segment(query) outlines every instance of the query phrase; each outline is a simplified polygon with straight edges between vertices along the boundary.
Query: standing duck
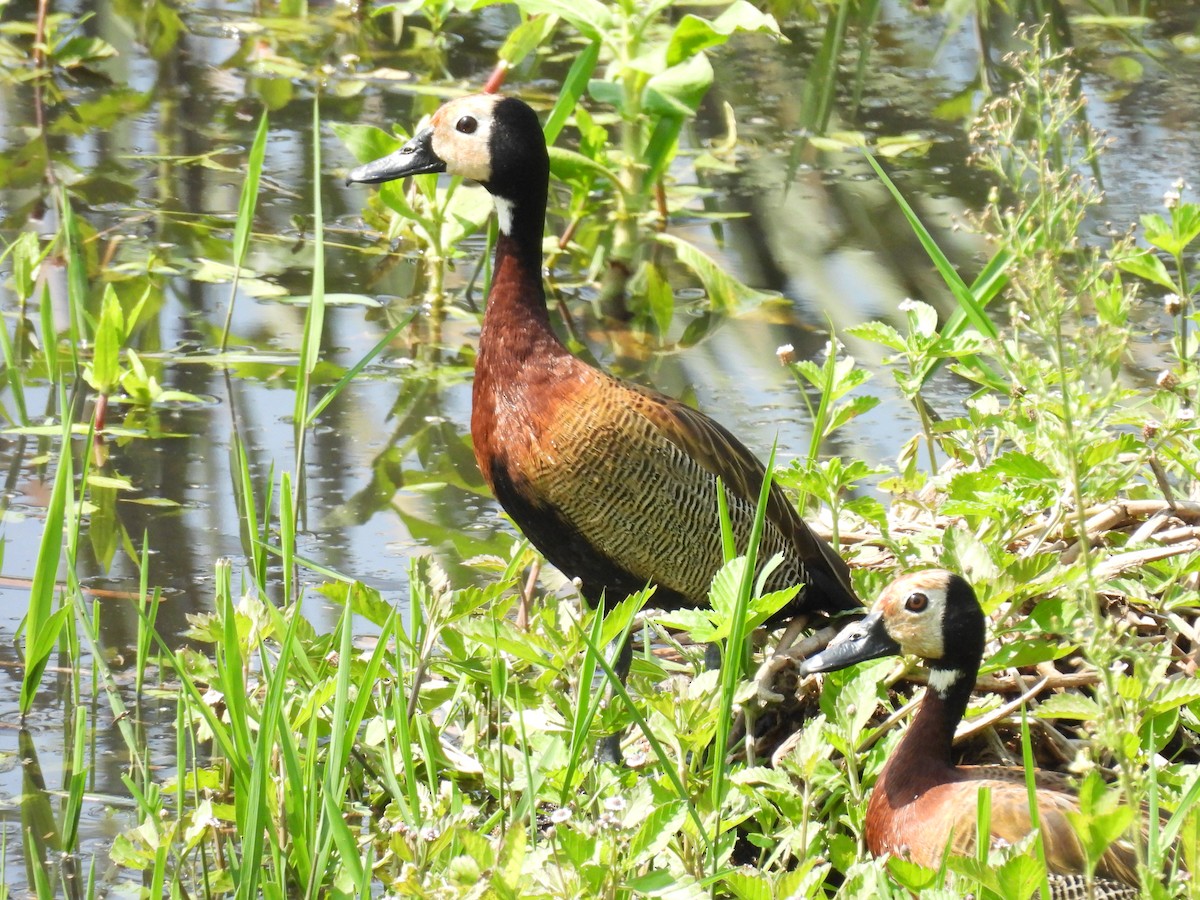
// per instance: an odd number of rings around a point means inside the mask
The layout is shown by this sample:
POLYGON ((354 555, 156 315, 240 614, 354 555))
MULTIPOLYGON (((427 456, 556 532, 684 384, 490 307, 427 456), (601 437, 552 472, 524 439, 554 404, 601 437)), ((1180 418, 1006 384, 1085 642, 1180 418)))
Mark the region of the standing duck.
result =
MULTIPOLYGON (((930 868, 938 868, 946 851, 965 857, 975 854, 978 789, 989 788, 991 841, 1016 843, 1032 831, 1024 769, 999 766, 958 766, 953 763, 952 741, 976 680, 985 647, 985 617, 971 584, 960 576, 941 569, 907 574, 889 584, 868 616, 845 629, 828 648, 800 663, 801 674, 836 671, 862 661, 895 654, 917 655, 930 666, 927 692, 910 727, 886 763, 873 788, 865 819, 866 842, 871 854, 899 856, 930 868)), ((1054 897, 1086 896, 1078 892, 1086 865, 1084 851, 1067 815, 1080 807, 1066 780, 1056 773, 1036 772, 1039 823, 1054 897)), ((1110 846, 1097 863, 1097 898, 1134 898, 1139 895, 1134 848, 1121 839, 1110 846)))
MULTIPOLYGON (((734 531, 741 545, 748 539, 765 470, 757 458, 723 426, 672 398, 613 377, 570 354, 551 327, 542 277, 542 245, 549 184, 549 159, 542 130, 534 110, 517 98, 483 93, 449 101, 397 152, 352 170, 349 182, 378 183, 424 173, 446 172, 479 182, 493 195, 500 231, 475 368, 471 430, 477 464, 499 503, 534 546, 567 577, 578 580, 583 598, 594 606, 606 592, 610 603, 655 584, 654 605, 667 610, 705 605, 712 578, 724 561, 717 512, 718 479, 723 484, 734 531)), ((768 579, 769 591, 803 583, 804 590, 775 619, 780 622, 813 613, 835 614, 860 608, 844 560, 810 530, 780 489, 772 487, 760 552, 763 561, 781 553, 783 562, 768 579)), ((622 679, 627 672, 631 655, 626 644, 615 666, 622 679)))

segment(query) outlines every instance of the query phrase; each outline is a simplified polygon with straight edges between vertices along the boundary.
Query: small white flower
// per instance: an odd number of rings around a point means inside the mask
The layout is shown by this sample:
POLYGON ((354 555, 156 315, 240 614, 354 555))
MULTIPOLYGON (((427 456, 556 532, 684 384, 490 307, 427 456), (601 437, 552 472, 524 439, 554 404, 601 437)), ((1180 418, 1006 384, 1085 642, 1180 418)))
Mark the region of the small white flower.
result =
POLYGON ((794 362, 795 356, 794 346, 789 343, 777 347, 776 355, 782 365, 789 365, 794 362))
POLYGON ((911 298, 907 298, 898 305, 898 309, 903 312, 907 312, 916 311, 919 307, 918 302, 911 298))
POLYGON ((1164 193, 1163 199, 1164 205, 1168 210, 1173 210, 1179 205, 1182 196, 1184 192, 1190 189, 1190 185, 1181 177, 1175 181, 1170 189, 1164 193))
POLYGON ((1184 303, 1183 298, 1179 295, 1175 293, 1171 293, 1164 296, 1163 301, 1164 311, 1169 315, 1176 315, 1182 310, 1184 303))
POLYGON ((561 824, 569 821, 572 817, 572 810, 568 807, 560 807, 552 812, 549 817, 551 822, 555 824, 561 824))
POLYGON ((625 799, 620 796, 614 796, 609 798, 605 802, 605 809, 611 812, 619 812, 625 810, 627 805, 625 799))
POLYGON ((974 409, 982 416, 990 416, 999 414, 1001 410, 999 399, 994 394, 985 394, 975 398, 971 398, 966 401, 967 406, 974 409))

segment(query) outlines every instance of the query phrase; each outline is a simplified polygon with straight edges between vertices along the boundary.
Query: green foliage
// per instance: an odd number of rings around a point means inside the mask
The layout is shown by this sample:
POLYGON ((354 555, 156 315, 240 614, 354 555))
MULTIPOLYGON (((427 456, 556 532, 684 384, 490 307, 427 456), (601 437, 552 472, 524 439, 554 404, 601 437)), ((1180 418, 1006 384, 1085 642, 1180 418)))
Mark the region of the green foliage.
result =
MULTIPOLYGON (((7 242, 14 330, 0 338, 15 433, 48 442, 36 459, 56 463, 22 634, 21 711, 33 710, 52 653, 91 660, 93 698, 79 670, 60 679, 70 753, 60 786, 45 784, 31 734, 19 734, 28 884, 43 897, 61 892, 52 860, 77 861, 96 730, 115 729, 130 752, 120 761, 133 817, 108 854, 149 896, 686 897, 1028 897, 1046 882, 1035 840, 946 862, 942 872, 866 858, 863 817, 871 785, 899 734, 887 722, 913 690, 904 669, 886 659, 825 679, 819 702, 804 694, 787 743, 769 759, 739 757, 733 721, 748 703, 749 631, 792 595, 761 595, 762 567, 726 534, 729 560, 712 585, 712 609, 645 616, 653 594, 608 598, 605 613, 582 612, 560 595, 537 596, 528 632, 509 615, 534 554, 522 543, 451 576, 431 559, 413 561, 406 607, 346 573, 306 563, 305 477, 276 472, 254 444, 230 443, 244 567, 216 562, 212 611, 194 619, 186 650, 159 634, 163 592, 151 582, 151 541, 127 534, 120 512, 137 482, 105 459, 107 444, 74 442, 88 433, 62 386, 81 380, 134 406, 110 440, 161 434, 153 408, 201 399, 163 388, 167 352, 155 343, 167 278, 226 284, 255 298, 288 294, 306 316, 300 354, 244 335, 202 364, 293 386, 297 451, 319 418, 414 319, 368 299, 369 316, 388 316, 372 349, 346 367, 324 360, 327 245, 322 197, 292 233, 264 234, 253 227, 271 133, 264 114, 247 151, 219 148, 154 155, 157 166, 210 168, 244 181, 235 217, 162 214, 149 240, 118 243, 94 217, 91 180, 53 141, 108 129, 146 108, 150 95, 115 87, 67 104, 70 81, 106 77, 114 47, 85 33, 88 21, 51 13, 40 39, 32 22, 0 22, 0 79, 46 91, 45 124, 0 161, 0 185, 30 192, 52 171, 60 226, 52 238, 27 230, 7 242), (121 557, 139 569, 129 685, 113 677, 96 607, 83 596, 78 555, 85 523, 93 563, 105 572, 121 557), (149 752, 130 694, 175 705, 173 776, 149 752), (252 252, 272 240, 313 256, 305 298, 252 252), (612 685, 608 646, 631 632, 640 647, 628 689, 612 685), (724 645, 721 672, 702 672, 697 652, 682 649, 669 624, 724 645), (628 768, 597 764, 595 741, 617 731, 627 735, 628 768), (66 268, 65 319, 55 323, 46 260, 66 268), (49 383, 53 402, 34 416, 27 399, 49 383)), ((1200 782, 1194 760, 1200 698, 1190 666, 1200 557, 1176 532, 1191 528, 1197 478, 1194 333, 1200 211, 1181 182, 1142 223, 1143 245, 1079 241, 1099 193, 1083 173, 1099 169, 1075 79, 1043 46, 995 67, 1017 79, 1012 93, 987 102, 971 140, 995 192, 973 225, 992 242, 980 274, 967 282, 878 166, 956 306, 948 318, 913 299, 894 323, 865 323, 848 334, 884 348, 898 387, 922 417, 920 435, 896 435, 897 465, 870 465, 846 453, 860 416, 876 411, 866 371, 833 339, 817 361, 785 359, 814 423, 809 447, 777 477, 851 555, 860 592, 869 598, 891 569, 939 561, 975 579, 995 627, 984 671, 1004 693, 1026 691, 1030 726, 998 722, 993 748, 1052 749, 1078 752, 1082 806, 1075 822, 1091 862, 1117 838, 1138 845, 1147 897, 1187 895, 1173 853, 1198 867, 1200 782), (1153 387, 1129 378, 1130 347, 1144 337, 1137 287, 1169 314, 1173 356, 1153 387), (977 387, 961 409, 936 388, 948 371, 977 387)), ((711 88, 716 54, 778 38, 776 22, 751 4, 528 3, 497 55, 509 66, 536 66, 569 48, 562 87, 545 118, 564 240, 557 253, 604 287, 609 312, 629 293, 637 326, 666 336, 676 316, 677 263, 718 311, 737 314, 774 296, 742 284, 696 244, 659 229, 685 209, 719 227, 720 214, 695 211, 707 173, 738 167, 736 126, 683 166, 692 118, 711 88)), ((270 4, 271 20, 229 18, 238 48, 223 66, 241 75, 256 115, 312 90, 310 178, 322 183, 320 111, 365 90, 361 34, 389 25, 416 72, 445 70, 452 22, 479 2, 380 5, 366 25, 347 10, 319 31, 305 2, 270 4)), ((466 439, 447 424, 436 394, 468 378, 470 351, 444 358, 434 329, 389 376, 404 436, 379 453, 364 489, 319 526, 339 529, 390 505, 398 490, 482 490, 466 439)), ((389 240, 408 237, 426 249, 423 291, 441 303, 449 261, 473 255, 491 203, 480 189, 426 178, 374 192, 363 218, 389 240)), ((879 3, 779 3, 771 11, 818 18, 820 48, 802 91, 801 138, 819 149, 865 145, 864 134, 835 128, 843 71, 861 88, 879 3)), ((117 1, 114 14, 157 61, 174 56, 187 9, 117 1)), ((403 140, 368 125, 333 127, 359 160, 385 155, 403 140)), ((480 552, 474 536, 408 515, 414 540, 433 534, 467 556, 480 552)), ((884 163, 928 147, 927 134, 902 134, 871 145, 884 163)), ((1140 22, 1072 13, 1085 43, 1140 22)), ((942 106, 948 116, 975 109, 995 86, 981 61, 980 83, 942 106)), ((987 4, 940 4, 954 30, 975 10, 986 57, 987 4)), ((1001 705, 996 692, 979 692, 967 724, 1001 705)), ((426 112, 445 85, 406 84, 426 112)), ((1142 74, 1119 58, 1109 72, 1125 86, 1142 74)), ((227 122, 205 123, 223 141, 227 122)))
POLYGON ((23 716, 28 713, 50 655, 58 643, 61 629, 73 609, 69 604, 61 603, 56 607, 57 588, 56 577, 64 543, 64 529, 68 524, 67 510, 74 507, 74 484, 72 460, 69 454, 70 442, 69 421, 62 428, 62 446, 68 450, 61 458, 55 477, 30 590, 29 608, 24 620, 24 659, 25 669, 21 685, 20 709, 23 716))

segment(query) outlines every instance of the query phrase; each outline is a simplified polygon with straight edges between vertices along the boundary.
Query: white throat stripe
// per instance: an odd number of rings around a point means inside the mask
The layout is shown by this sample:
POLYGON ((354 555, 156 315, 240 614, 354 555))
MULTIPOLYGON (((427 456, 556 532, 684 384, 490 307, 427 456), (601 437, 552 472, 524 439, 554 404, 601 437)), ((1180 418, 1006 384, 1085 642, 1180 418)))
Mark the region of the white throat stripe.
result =
POLYGON ((498 196, 494 197, 494 204, 496 209, 499 229, 504 235, 511 235, 513 220, 514 204, 511 200, 498 196))
POLYGON ((957 669, 931 668, 929 675, 928 684, 930 689, 934 690, 938 695, 944 698, 951 687, 962 677, 963 673, 957 669))

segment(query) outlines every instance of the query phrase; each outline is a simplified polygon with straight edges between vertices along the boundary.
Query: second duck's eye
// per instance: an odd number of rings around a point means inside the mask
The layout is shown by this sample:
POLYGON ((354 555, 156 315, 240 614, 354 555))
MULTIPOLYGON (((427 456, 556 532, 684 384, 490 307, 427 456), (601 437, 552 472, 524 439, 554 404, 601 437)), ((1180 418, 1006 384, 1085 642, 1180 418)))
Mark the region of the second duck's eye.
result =
POLYGON ((463 116, 456 123, 456 130, 465 134, 472 134, 477 130, 478 124, 477 120, 471 116, 463 116))
POLYGON ((905 607, 908 611, 919 612, 925 610, 928 605, 928 598, 926 594, 918 591, 910 594, 906 600, 905 607))

